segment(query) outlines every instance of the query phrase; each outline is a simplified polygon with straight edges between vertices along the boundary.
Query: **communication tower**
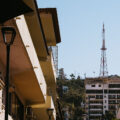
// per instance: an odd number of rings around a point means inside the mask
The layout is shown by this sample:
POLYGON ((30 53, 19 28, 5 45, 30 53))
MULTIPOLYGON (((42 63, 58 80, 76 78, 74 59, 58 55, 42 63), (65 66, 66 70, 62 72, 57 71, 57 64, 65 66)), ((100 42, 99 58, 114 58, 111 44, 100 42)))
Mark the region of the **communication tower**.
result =
POLYGON ((103 39, 102 43, 103 41, 101 51, 101 57, 100 70, 100 77, 107 77, 108 76, 107 65, 106 52, 107 48, 105 46, 105 32, 104 23, 103 25, 102 36, 103 39))

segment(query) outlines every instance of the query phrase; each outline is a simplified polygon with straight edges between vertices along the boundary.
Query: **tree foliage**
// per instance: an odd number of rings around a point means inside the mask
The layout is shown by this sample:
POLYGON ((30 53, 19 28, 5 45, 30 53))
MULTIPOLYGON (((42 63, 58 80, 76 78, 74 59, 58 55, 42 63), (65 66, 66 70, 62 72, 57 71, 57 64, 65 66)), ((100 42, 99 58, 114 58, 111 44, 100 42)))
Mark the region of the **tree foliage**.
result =
POLYGON ((84 80, 79 78, 81 77, 80 76, 76 77, 78 78, 76 79, 74 74, 71 74, 70 77, 70 79, 63 79, 65 80, 59 79, 57 80, 58 90, 58 94, 60 97, 62 108, 68 108, 69 110, 70 118, 68 119, 73 120, 82 120, 82 114, 84 114, 85 113, 83 105, 82 107, 81 104, 82 103, 86 100, 84 99, 85 95, 84 80), (63 93, 63 88, 61 87, 66 86, 68 87, 68 91, 65 93, 63 93))
POLYGON ((104 119, 107 120, 117 120, 115 114, 114 113, 110 111, 106 111, 105 116, 104 114, 104 119))

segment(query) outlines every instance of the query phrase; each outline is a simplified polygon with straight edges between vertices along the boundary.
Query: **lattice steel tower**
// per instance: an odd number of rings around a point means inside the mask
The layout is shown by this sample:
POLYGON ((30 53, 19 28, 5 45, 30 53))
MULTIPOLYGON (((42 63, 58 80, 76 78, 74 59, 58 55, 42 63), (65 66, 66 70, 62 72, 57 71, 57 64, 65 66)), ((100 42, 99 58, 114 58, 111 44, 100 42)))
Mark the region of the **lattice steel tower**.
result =
POLYGON ((108 76, 107 65, 106 53, 105 40, 105 30, 104 25, 103 23, 103 28, 102 33, 103 41, 101 51, 101 58, 100 71, 100 77, 107 77, 108 76))

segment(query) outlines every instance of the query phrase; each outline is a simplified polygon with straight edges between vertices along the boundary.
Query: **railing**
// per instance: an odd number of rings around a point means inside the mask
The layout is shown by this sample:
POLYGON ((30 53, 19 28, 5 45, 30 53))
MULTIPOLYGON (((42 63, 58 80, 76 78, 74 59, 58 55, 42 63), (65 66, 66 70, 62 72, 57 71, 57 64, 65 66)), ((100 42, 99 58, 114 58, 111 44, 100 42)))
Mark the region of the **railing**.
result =
POLYGON ((58 46, 50 46, 48 47, 49 51, 51 51, 52 52, 53 60, 56 74, 57 77, 58 75, 58 46))

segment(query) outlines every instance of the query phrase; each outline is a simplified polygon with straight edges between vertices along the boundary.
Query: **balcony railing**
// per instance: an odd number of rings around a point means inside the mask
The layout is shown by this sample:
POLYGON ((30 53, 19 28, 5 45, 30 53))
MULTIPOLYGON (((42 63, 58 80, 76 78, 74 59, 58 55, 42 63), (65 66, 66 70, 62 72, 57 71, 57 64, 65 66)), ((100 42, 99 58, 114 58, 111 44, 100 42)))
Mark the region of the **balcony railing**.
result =
POLYGON ((58 75, 58 46, 50 46, 48 47, 49 51, 51 51, 52 52, 53 60, 56 74, 57 77, 58 75))

